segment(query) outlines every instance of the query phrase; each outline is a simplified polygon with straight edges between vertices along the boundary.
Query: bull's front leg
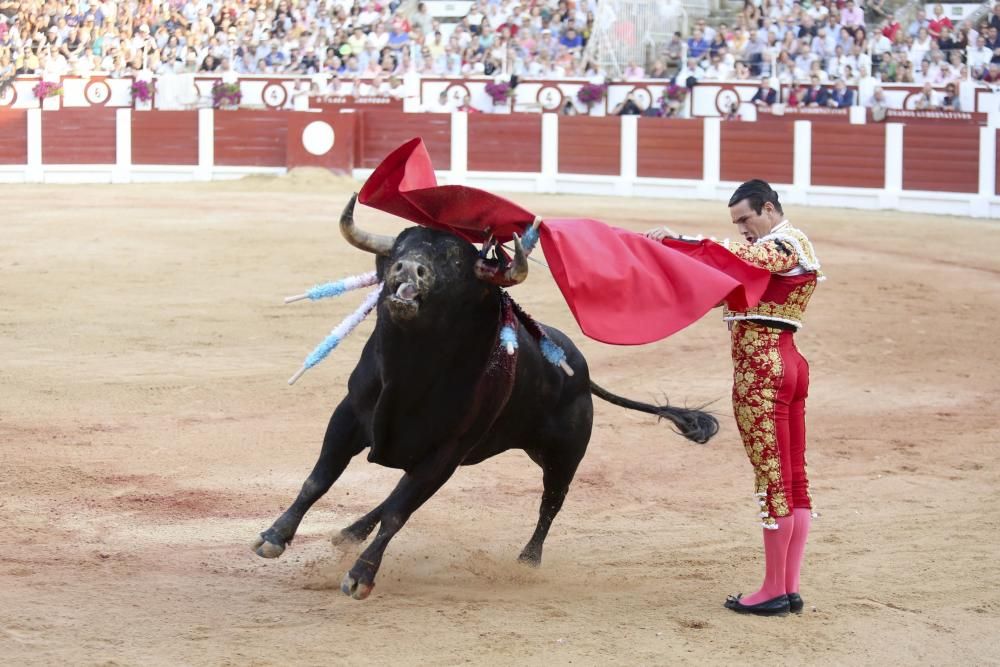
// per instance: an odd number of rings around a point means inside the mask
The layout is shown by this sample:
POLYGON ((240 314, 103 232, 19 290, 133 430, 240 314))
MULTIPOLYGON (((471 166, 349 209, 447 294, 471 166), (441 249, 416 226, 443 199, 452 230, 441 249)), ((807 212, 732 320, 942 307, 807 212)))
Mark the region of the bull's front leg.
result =
POLYGON ((380 506, 380 526, 375 538, 359 557, 352 568, 344 577, 341 587, 343 593, 359 600, 367 598, 373 589, 375 577, 380 567, 384 553, 391 539, 402 527, 413 513, 437 491, 452 475, 459 465, 459 457, 448 457, 456 460, 438 460, 426 461, 404 476, 390 495, 380 506))
POLYGON ((327 428, 319 458, 292 505, 277 519, 271 527, 259 535, 252 547, 257 555, 266 558, 275 558, 281 555, 293 538, 301 520, 314 503, 325 494, 347 466, 351 458, 364 448, 357 419, 346 397, 332 414, 327 428))

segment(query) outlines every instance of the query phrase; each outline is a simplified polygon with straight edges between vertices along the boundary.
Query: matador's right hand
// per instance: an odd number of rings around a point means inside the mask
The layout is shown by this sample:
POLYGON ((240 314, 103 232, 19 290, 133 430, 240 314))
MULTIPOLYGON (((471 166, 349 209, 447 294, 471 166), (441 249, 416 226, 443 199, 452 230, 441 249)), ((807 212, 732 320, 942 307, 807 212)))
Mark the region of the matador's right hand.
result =
POLYGON ((661 226, 649 230, 644 233, 644 236, 658 242, 663 240, 666 238, 677 238, 680 236, 667 227, 661 226))

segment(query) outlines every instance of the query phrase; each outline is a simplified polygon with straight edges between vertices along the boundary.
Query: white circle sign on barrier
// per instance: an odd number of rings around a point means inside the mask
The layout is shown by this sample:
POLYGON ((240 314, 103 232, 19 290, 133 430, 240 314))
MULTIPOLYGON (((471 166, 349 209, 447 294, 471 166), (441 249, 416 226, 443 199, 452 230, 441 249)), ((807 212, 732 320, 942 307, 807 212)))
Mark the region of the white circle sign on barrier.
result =
POLYGON ((0 107, 12 107, 17 99, 17 92, 12 81, 11 84, 5 87, 0 94, 0 107))
POLYGON ((111 96, 111 89, 107 82, 100 80, 92 80, 85 86, 84 95, 87 100, 91 105, 98 106, 106 105, 111 96))
POLYGON ((262 93, 262 98, 264 102, 269 108, 276 109, 283 108, 288 99, 288 90, 279 82, 272 81, 265 84, 262 93))
POLYGON ((558 87, 549 85, 540 88, 537 94, 537 100, 541 107, 545 110, 551 111, 559 109, 563 105, 564 95, 558 87))
POLYGON ((304 129, 302 135, 302 144, 306 151, 316 156, 320 156, 324 155, 330 151, 334 145, 335 141, 335 133, 332 127, 327 122, 321 121, 315 121, 308 124, 304 129))

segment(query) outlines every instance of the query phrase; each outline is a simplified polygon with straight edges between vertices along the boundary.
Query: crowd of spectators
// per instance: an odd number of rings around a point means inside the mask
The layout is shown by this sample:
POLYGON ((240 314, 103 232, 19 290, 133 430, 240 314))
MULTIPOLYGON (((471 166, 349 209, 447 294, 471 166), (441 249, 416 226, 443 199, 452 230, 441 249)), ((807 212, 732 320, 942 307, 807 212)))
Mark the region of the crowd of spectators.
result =
MULTIPOLYGON (((156 74, 184 72, 228 72, 236 75, 275 74, 321 75, 333 92, 367 78, 387 82, 406 75, 434 76, 515 75, 522 78, 605 77, 605 73, 586 59, 583 51, 595 28, 596 0, 476 0, 468 14, 456 23, 443 24, 431 16, 425 3, 411 0, 0 0, 0 81, 20 74, 56 77, 100 72, 127 77, 141 70, 156 74)), ((760 103, 767 103, 768 91, 780 83, 790 90, 787 102, 815 106, 848 106, 854 103, 875 104, 880 83, 896 82, 954 88, 965 79, 1000 82, 1000 2, 975 26, 969 20, 955 26, 938 4, 928 18, 922 10, 912 22, 902 26, 881 0, 748 0, 733 26, 696 20, 687 38, 677 32, 648 65, 628 62, 624 78, 668 79, 688 85, 698 81, 762 81, 760 103), (838 92, 845 86, 857 87, 858 99, 838 92)))
POLYGON ((321 74, 343 78, 401 76, 410 73, 431 76, 456 76, 515 74, 523 77, 556 78, 596 75, 598 70, 585 64, 583 49, 593 26, 596 0, 478 0, 457 24, 442 25, 421 2, 346 0, 0 0, 0 77, 15 74, 83 75, 98 72, 127 77, 142 69, 153 73, 234 71, 238 74, 321 74))
POLYGON ((1000 3, 993 6, 991 14, 974 23, 967 20, 957 26, 948 18, 942 4, 934 5, 930 18, 923 9, 904 26, 885 6, 883 0, 813 0, 747 0, 736 26, 719 25, 713 28, 700 19, 685 44, 687 57, 680 70, 686 81, 762 79, 754 103, 768 105, 769 91, 781 84, 789 90, 785 103, 818 107, 847 107, 856 103, 877 107, 884 99, 881 83, 905 83, 921 85, 925 91, 944 87, 945 95, 920 101, 924 108, 959 108, 958 85, 965 80, 1000 83, 1000 3), (858 100, 847 86, 857 87, 858 100))

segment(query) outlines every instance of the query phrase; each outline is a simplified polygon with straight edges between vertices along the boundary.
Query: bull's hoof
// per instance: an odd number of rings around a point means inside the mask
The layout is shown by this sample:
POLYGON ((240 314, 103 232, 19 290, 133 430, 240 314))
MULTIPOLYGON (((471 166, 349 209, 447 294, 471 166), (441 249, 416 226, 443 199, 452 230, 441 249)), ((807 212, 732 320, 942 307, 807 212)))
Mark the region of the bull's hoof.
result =
POLYGON ((346 573, 342 581, 341 588, 343 593, 357 600, 362 600, 367 598, 373 590, 374 584, 361 582, 352 577, 350 573, 346 573))
POLYGON ((541 566, 541 554, 524 551, 518 556, 518 562, 527 566, 537 568, 541 566))
POLYGON ((343 529, 332 534, 330 538, 331 544, 335 546, 357 544, 363 542, 365 538, 357 535, 351 532, 347 529, 343 529))
POLYGON ((286 544, 277 544, 266 539, 262 533, 254 542, 251 548, 259 557, 272 559, 281 556, 286 548, 286 544))

